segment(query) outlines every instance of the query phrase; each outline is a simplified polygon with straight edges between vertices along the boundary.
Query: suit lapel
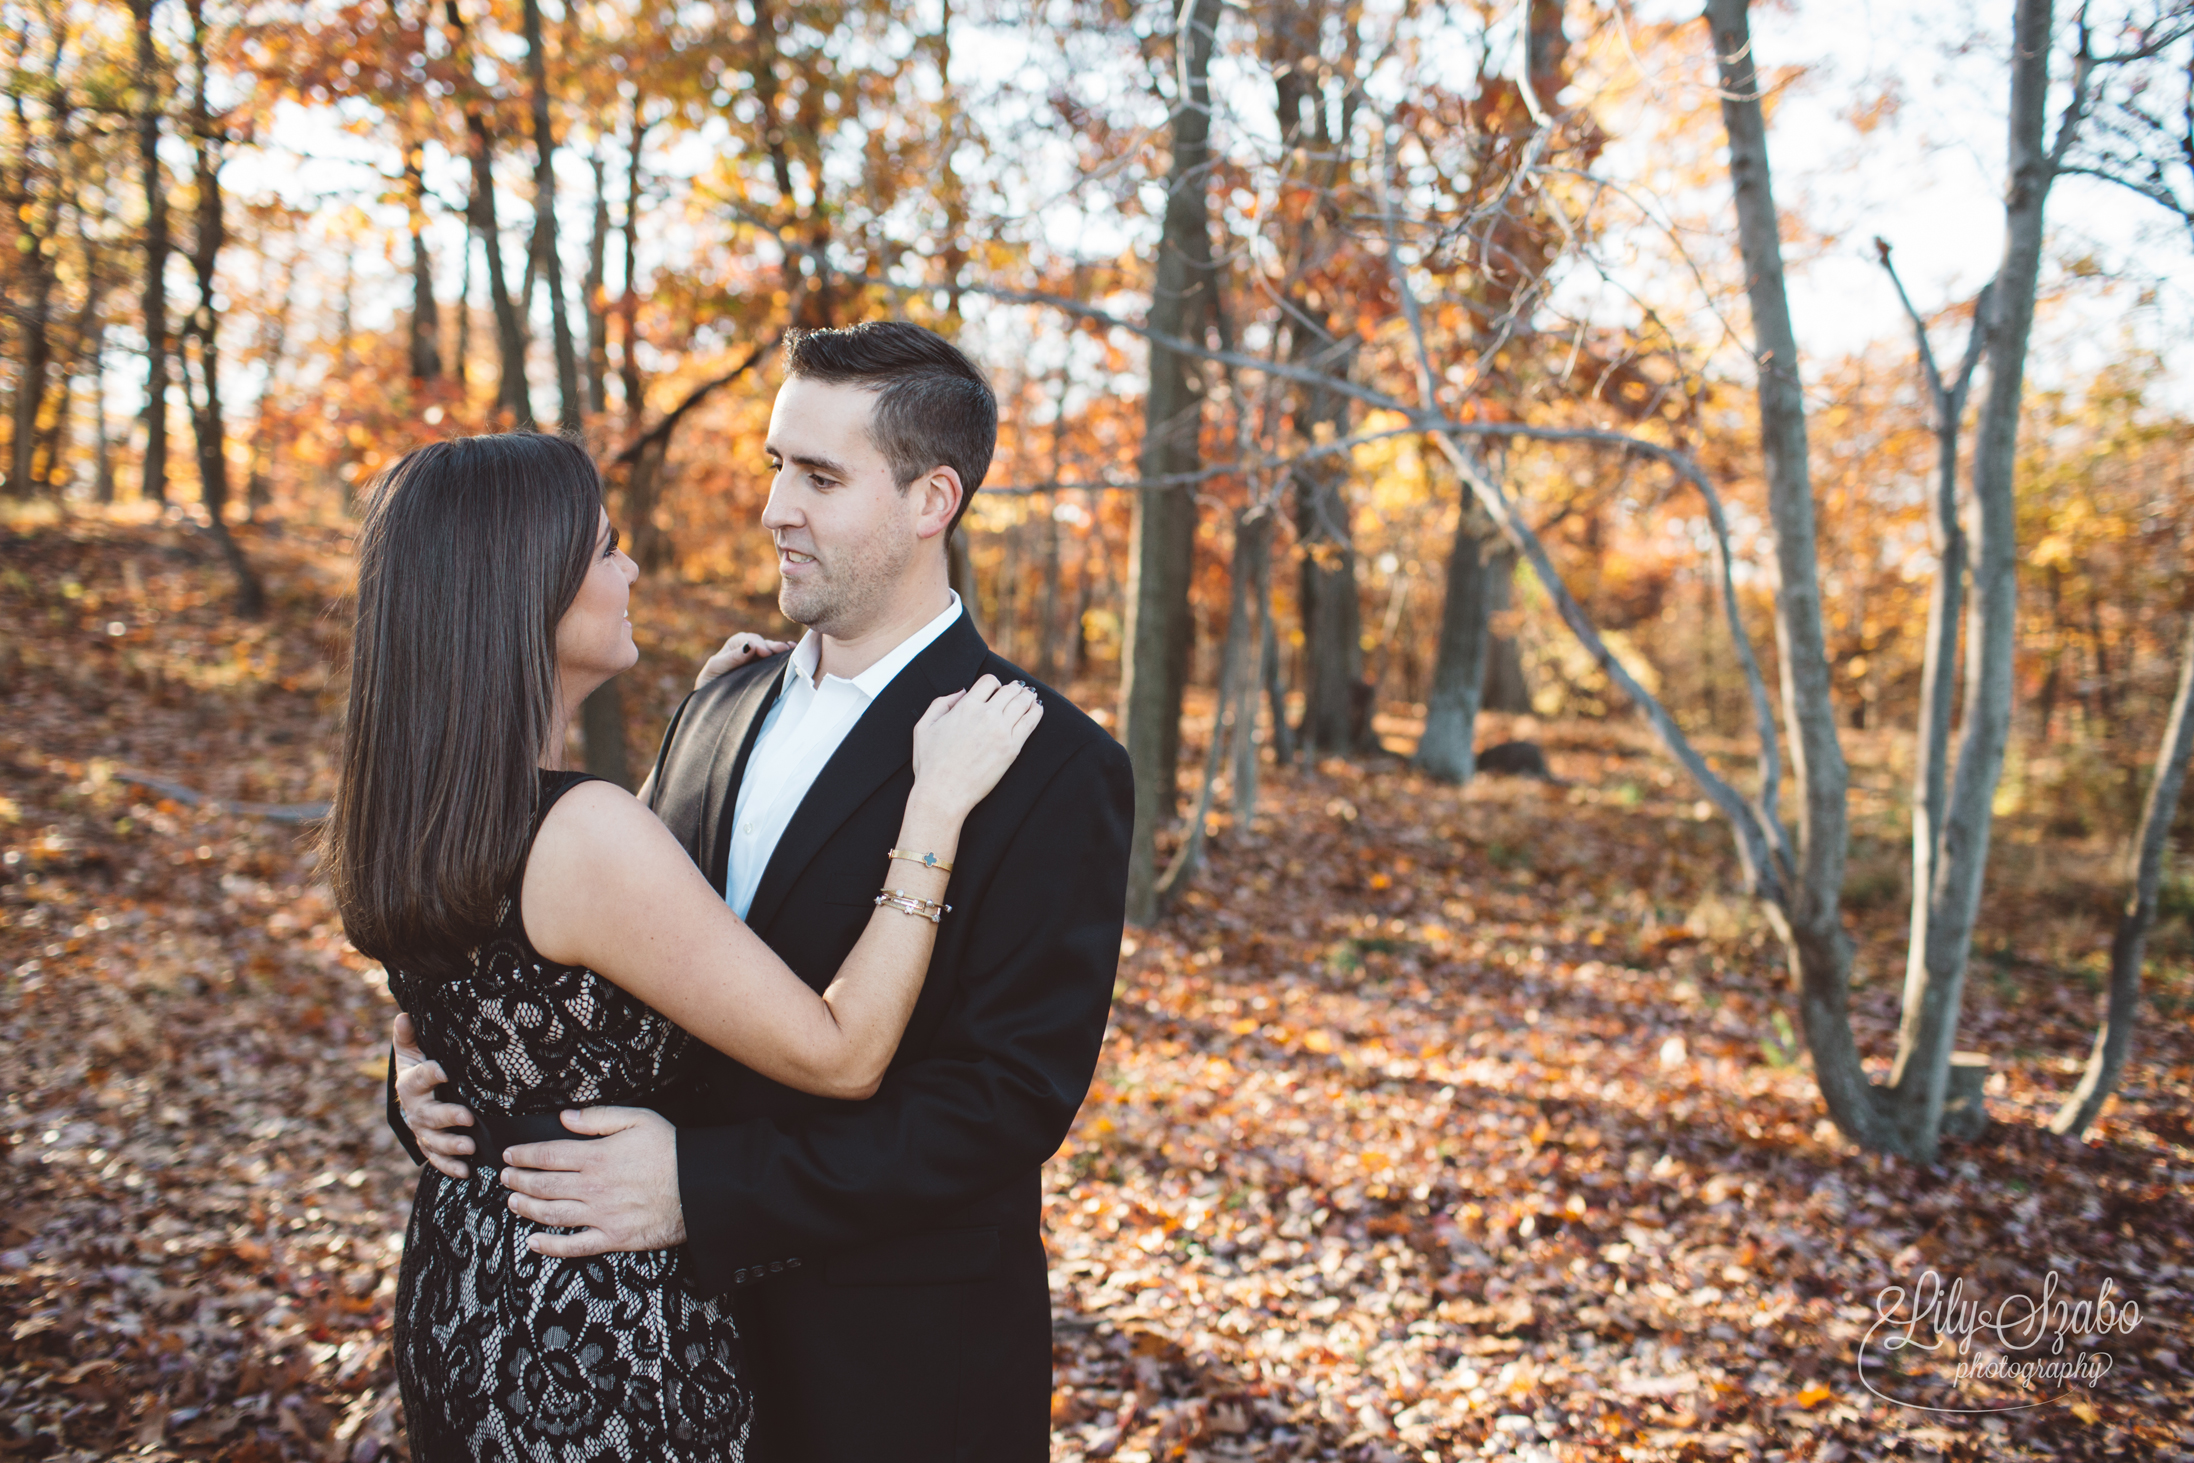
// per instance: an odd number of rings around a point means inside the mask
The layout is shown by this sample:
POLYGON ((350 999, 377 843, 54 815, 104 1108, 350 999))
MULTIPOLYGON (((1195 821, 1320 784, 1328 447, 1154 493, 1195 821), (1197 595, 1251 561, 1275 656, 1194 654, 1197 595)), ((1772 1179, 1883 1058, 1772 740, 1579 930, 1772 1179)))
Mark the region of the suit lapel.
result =
POLYGON ((781 691, 792 657, 785 655, 769 674, 757 674, 735 693, 720 725, 704 788, 704 802, 697 847, 690 851, 715 889, 722 890, 726 882, 731 811, 735 805, 738 786, 763 719, 781 691))
POLYGON ((766 937, 768 923, 791 888, 833 833, 883 784, 911 762, 911 731, 935 697, 968 687, 978 672, 988 650, 965 612, 880 692, 818 775, 775 847, 748 913, 748 924, 766 937))

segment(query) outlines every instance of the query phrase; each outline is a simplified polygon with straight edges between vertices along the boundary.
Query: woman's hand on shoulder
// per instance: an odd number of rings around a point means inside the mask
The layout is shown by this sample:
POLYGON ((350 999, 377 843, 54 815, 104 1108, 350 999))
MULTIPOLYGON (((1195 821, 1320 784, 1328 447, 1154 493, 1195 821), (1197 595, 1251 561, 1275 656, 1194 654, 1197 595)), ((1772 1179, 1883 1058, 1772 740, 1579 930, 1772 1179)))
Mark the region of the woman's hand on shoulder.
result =
POLYGON ((792 648, 793 642, 771 639, 752 632, 740 632, 729 637, 720 649, 704 662, 694 682, 696 690, 727 673, 753 661, 782 653, 792 648))
POLYGON ((916 780, 913 797, 931 800, 936 807, 963 817, 996 786, 1042 718, 1043 707, 1033 688, 1018 681, 1005 685, 986 673, 966 691, 935 699, 914 730, 913 764, 916 780))

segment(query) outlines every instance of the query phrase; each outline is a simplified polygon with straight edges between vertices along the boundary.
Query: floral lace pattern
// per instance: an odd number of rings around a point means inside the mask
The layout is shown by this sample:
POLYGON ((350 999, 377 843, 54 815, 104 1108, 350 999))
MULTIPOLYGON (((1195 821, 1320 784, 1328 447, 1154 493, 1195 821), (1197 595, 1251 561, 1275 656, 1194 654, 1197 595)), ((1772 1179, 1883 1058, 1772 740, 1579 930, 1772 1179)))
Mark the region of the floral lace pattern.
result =
MULTIPOLYGON (((738 1375, 738 1334, 720 1303, 693 1291, 680 1250, 618 1253, 570 1261, 537 1255, 525 1243, 540 1227, 510 1212, 495 1168, 477 1164, 462 1182, 425 1169, 411 1216, 397 1294, 395 1359, 414 1459, 570 1463, 646 1458, 678 1463, 744 1459, 752 1418, 751 1401, 738 1375)), ((470 954, 469 975, 433 980, 391 968, 391 993, 414 1020, 424 1049, 443 1064, 467 1104, 490 1115, 532 1113, 593 1104, 645 1105, 673 1089, 688 1065, 693 1040, 675 1025, 589 970, 544 961, 527 943, 513 897, 495 937, 470 954)), ((579 778, 543 773, 542 815, 579 778)))

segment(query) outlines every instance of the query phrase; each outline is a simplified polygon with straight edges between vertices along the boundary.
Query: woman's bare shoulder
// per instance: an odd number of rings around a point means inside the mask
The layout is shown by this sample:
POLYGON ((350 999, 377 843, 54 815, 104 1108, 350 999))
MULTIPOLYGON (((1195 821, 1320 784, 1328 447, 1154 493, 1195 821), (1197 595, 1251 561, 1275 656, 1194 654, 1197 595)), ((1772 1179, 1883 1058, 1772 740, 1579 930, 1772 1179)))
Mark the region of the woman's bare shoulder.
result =
POLYGON ((605 781, 591 781, 570 789, 549 811, 529 853, 521 892, 521 916, 529 939, 544 958, 586 965, 634 927, 687 904, 712 904, 706 884, 680 844, 647 807, 623 789, 605 781))
POLYGON ((634 859, 651 864, 666 857, 688 864, 684 851, 661 821, 630 792, 606 780, 589 780, 570 789, 552 806, 536 837, 529 865, 529 876, 546 861, 545 872, 587 872, 614 869, 621 873, 632 868, 634 859))

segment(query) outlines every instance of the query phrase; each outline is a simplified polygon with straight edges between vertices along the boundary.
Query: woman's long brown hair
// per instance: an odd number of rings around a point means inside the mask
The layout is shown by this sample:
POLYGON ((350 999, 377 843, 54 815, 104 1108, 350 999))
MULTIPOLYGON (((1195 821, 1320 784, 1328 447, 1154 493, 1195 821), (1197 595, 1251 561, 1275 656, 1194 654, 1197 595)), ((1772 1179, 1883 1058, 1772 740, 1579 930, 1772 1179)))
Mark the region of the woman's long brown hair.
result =
POLYGON ((437 442, 408 454, 374 484, 357 541, 358 580, 349 695, 337 788, 322 847, 336 903, 351 942, 370 958, 424 972, 460 970, 468 950, 492 932, 527 851, 538 795, 537 767, 556 718, 556 627, 589 572, 598 534, 602 483, 589 455, 574 442, 542 433, 510 433, 437 442))

